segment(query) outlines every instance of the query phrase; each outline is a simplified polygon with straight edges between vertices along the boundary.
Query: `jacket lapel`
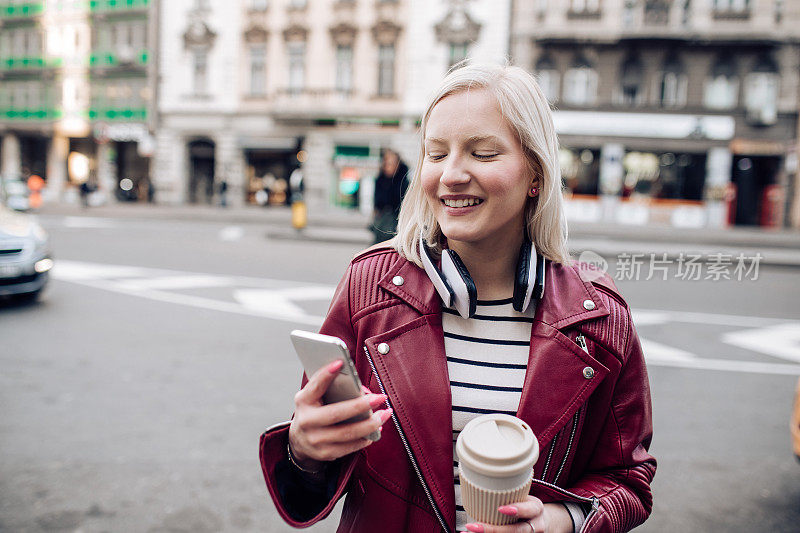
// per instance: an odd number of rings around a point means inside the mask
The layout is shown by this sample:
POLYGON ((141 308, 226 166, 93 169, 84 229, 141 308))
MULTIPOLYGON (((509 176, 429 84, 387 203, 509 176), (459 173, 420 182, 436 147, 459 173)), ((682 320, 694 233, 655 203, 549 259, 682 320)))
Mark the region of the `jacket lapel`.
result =
POLYGON ((536 309, 531 335, 531 344, 527 370, 518 415, 529 423, 543 449, 560 429, 568 422, 608 373, 608 369, 581 349, 576 343, 559 331, 587 320, 606 316, 610 313, 589 280, 583 278, 575 269, 548 262, 544 295, 536 309), (583 373, 590 368, 591 372, 583 373))
POLYGON ((455 503, 453 486, 451 398, 447 365, 444 350, 444 342, 440 316, 425 315, 387 333, 367 339, 366 344, 375 364, 375 369, 401 427, 407 443, 435 502, 451 529, 454 529, 455 503), (382 350, 377 347, 385 343, 382 350))

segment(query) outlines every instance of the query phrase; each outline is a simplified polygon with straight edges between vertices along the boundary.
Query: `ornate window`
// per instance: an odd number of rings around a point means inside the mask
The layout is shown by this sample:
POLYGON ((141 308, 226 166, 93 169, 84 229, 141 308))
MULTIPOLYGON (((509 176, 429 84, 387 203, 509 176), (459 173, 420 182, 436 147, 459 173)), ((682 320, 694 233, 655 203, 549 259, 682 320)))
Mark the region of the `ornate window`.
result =
POLYGON ((645 0, 644 5, 644 16, 645 24, 663 26, 668 24, 669 20, 670 5, 671 1, 669 0, 645 0))
POLYGON ((581 18, 585 17, 592 18, 596 18, 600 16, 600 0, 570 0, 570 5, 568 13, 568 17, 573 18, 581 18))
POLYGON ((751 9, 751 0, 713 0, 713 13, 715 18, 722 18, 745 19, 749 18, 751 9))
POLYGON ((681 107, 686 105, 688 80, 682 63, 674 56, 669 56, 665 62, 662 71, 660 79, 659 96, 661 106, 666 107, 681 107))
POLYGON ((465 6, 458 2, 452 2, 446 14, 435 26, 435 31, 438 41, 447 45, 448 51, 448 68, 462 61, 468 57, 470 43, 475 41, 479 38, 481 25, 474 20, 467 11, 465 6))
POLYGON ((336 46, 336 91, 342 95, 348 96, 352 93, 353 87, 353 46, 341 44, 336 46))
POLYGON ((395 44, 379 45, 378 58, 378 96, 394 96, 395 60, 395 44))
POLYGON ((192 50, 193 70, 193 91, 196 96, 206 95, 208 91, 207 83, 208 79, 208 50, 203 47, 197 47, 192 50))
POLYGON ((306 45, 305 41, 296 41, 287 43, 288 60, 289 64, 288 81, 288 89, 290 94, 298 94, 304 90, 305 84, 305 61, 306 45))
POLYGON ((777 121, 777 102, 779 94, 779 78, 777 65, 767 56, 761 56, 752 70, 745 78, 745 104, 747 117, 750 122, 760 125, 771 125, 777 121))
POLYGON ((250 94, 254 96, 262 96, 266 94, 266 48, 265 44, 251 44, 249 48, 250 66, 250 94))
POLYGON ((538 61, 535 68, 537 81, 544 94, 550 103, 556 102, 558 100, 560 85, 560 74, 555 63, 549 55, 545 53, 538 61))
POLYGON ((564 101, 569 104, 577 106, 587 106, 592 105, 596 102, 598 81, 598 77, 596 71, 590 62, 585 57, 578 57, 571 67, 566 72, 564 78, 564 101))
POLYGON ((641 105, 645 100, 644 80, 642 64, 637 57, 633 56, 627 58, 622 65, 621 72, 619 92, 617 98, 617 103, 624 105, 641 105))
POLYGON ((704 90, 704 106, 713 109, 732 109, 736 107, 738 98, 739 80, 736 74, 735 66, 730 57, 722 57, 717 60, 712 68, 704 90))

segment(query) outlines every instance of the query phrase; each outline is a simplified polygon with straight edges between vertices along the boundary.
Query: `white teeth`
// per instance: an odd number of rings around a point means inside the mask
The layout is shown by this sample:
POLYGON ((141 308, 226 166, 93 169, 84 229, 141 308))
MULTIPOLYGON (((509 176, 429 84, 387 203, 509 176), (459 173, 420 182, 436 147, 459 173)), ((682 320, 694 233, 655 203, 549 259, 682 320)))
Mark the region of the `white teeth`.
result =
POLYGON ((467 207, 480 204, 482 200, 475 198, 471 198, 467 199, 457 199, 459 200, 444 199, 443 201, 446 206, 454 208, 458 208, 467 207))

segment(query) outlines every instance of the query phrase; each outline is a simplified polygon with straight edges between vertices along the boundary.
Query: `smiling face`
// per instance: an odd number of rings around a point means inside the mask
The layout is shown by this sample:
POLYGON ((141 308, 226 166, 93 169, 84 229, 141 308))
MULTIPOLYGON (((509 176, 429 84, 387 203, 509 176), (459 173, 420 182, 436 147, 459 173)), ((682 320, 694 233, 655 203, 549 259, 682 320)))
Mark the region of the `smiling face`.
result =
POLYGON ((522 240, 525 221, 525 208, 533 176, 518 138, 500 112, 496 100, 488 90, 480 89, 447 96, 435 105, 428 118, 424 141, 425 153, 420 173, 421 183, 427 201, 450 247, 460 252, 468 248, 490 250, 502 247, 519 246, 522 240))

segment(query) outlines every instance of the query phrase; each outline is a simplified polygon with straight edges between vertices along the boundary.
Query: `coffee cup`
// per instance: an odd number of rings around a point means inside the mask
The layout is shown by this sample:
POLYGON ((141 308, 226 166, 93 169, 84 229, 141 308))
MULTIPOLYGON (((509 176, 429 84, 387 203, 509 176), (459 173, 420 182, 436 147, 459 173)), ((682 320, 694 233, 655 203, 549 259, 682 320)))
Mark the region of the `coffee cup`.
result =
POLYGON ((459 461, 459 469, 462 504, 468 515, 474 520, 493 525, 503 525, 516 521, 515 517, 502 514, 497 510, 500 506, 526 500, 533 476, 533 467, 538 458, 539 452, 538 442, 528 424, 516 417, 498 413, 480 416, 468 422, 459 435, 456 445, 456 454, 459 461))

